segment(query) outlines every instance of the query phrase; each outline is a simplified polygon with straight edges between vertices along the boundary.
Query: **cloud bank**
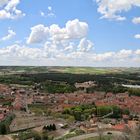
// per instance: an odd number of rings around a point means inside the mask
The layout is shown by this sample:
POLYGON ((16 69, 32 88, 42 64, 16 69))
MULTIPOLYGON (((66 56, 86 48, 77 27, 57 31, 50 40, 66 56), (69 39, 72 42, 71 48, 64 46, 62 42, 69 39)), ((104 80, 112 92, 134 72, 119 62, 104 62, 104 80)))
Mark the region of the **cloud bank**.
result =
POLYGON ((0 49, 0 65, 37 65, 42 65, 42 66, 46 65, 50 65, 54 66, 59 64, 61 66, 70 66, 68 65, 75 66, 140 66, 140 49, 134 51, 130 50, 121 50, 117 52, 110 52, 98 53, 92 52, 74 51, 67 54, 66 54, 62 51, 55 49, 55 47, 51 46, 48 44, 41 48, 33 48, 25 46, 22 46, 15 44, 14 45, 5 47, 0 49))
MULTIPOLYGON (((63 66, 119 66, 140 66, 140 49, 134 50, 123 49, 115 52, 112 51, 108 52, 100 53, 96 53, 94 46, 94 42, 91 41, 88 37, 88 32, 89 28, 88 23, 87 23, 83 21, 79 21, 78 19, 73 19, 75 20, 71 20, 67 21, 64 27, 61 27, 57 24, 53 24, 49 26, 48 26, 41 24, 36 25, 32 27, 31 26, 31 31, 28 37, 25 45, 14 44, 9 46, 0 48, 0 65, 27 65, 54 66, 58 65, 63 66), (39 45, 40 47, 37 46, 39 45)), ((13 30, 9 29, 8 31, 8 35, 2 38, 4 39, 2 40, 7 40, 12 38, 12 37, 16 35, 16 34, 13 30)), ((135 38, 139 38, 138 34, 135 38)))

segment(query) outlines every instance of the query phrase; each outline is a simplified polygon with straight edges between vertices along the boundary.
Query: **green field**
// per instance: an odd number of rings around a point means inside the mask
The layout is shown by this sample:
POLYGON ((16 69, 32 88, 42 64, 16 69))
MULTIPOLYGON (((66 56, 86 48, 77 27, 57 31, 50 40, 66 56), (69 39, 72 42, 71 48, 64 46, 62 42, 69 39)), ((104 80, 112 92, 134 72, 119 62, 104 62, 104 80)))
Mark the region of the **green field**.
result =
POLYGON ((56 72, 65 73, 80 74, 102 74, 117 73, 140 73, 140 68, 122 68, 124 67, 120 68, 110 67, 111 68, 107 67, 49 67, 48 70, 48 72, 56 72))
POLYGON ((8 66, 0 66, 0 75, 7 74, 13 74, 30 73, 63 73, 80 74, 100 74, 117 73, 140 73, 140 68, 117 68, 109 67, 111 68, 105 67, 65 67, 51 66, 53 67, 49 66, 48 67, 46 66, 39 67, 31 66, 12 66, 14 67, 8 66))
POLYGON ((56 72, 65 73, 80 74, 88 74, 86 73, 91 74, 101 74, 110 73, 113 71, 111 70, 106 69, 102 68, 98 68, 86 67, 59 67, 55 68, 56 67, 53 68, 48 70, 51 72, 56 72))

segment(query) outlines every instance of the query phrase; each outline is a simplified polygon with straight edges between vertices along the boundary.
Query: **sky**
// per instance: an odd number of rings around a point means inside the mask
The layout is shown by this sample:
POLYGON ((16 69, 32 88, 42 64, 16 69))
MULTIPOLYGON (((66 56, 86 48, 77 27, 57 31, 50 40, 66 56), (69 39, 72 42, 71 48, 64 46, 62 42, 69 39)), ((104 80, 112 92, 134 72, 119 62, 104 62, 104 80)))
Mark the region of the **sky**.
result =
POLYGON ((104 67, 140 67, 140 0, 0 0, 0 65, 39 66, 81 66, 104 67))

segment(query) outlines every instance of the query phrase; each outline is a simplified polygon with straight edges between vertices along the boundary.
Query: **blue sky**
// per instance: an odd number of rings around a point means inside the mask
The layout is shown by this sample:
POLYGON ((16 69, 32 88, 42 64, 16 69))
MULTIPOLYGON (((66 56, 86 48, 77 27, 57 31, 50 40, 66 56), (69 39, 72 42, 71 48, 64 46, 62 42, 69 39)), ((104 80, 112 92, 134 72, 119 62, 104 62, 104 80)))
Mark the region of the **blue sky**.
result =
POLYGON ((90 0, 27 0, 0 0, 0 44, 0 65, 43 65, 88 66, 127 66, 127 67, 134 66, 140 66, 140 0, 135 1, 135 0, 90 0))

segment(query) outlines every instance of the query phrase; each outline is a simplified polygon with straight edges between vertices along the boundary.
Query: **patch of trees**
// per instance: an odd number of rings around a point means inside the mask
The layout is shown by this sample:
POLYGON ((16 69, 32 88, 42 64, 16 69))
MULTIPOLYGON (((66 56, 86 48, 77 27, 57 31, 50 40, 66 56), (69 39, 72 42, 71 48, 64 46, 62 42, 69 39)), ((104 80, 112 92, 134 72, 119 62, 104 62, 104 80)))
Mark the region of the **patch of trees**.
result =
POLYGON ((76 90, 75 87, 69 84, 64 84, 60 82, 60 83, 49 82, 45 82, 41 85, 43 85, 42 88, 43 90, 49 93, 71 93, 75 91, 76 90))
POLYGON ((131 95, 136 96, 140 96, 140 89, 138 89, 130 88, 128 91, 130 96, 133 96, 131 95))
POLYGON ((5 76, 0 76, 0 83, 8 84, 12 84, 10 83, 15 84, 28 85, 32 85, 33 84, 32 80, 27 77, 23 77, 20 75, 3 75, 5 76))
POLYGON ((110 118, 121 118, 123 113, 123 110, 116 106, 100 106, 98 107, 97 108, 97 114, 95 115, 102 117, 107 115, 108 114, 112 113, 112 115, 107 116, 110 118))
POLYGON ((77 81, 79 83, 89 81, 96 81, 97 86, 96 87, 92 87, 88 89, 87 90, 88 93, 92 93, 95 91, 100 91, 118 93, 128 91, 128 88, 120 86, 123 84, 132 84, 132 85, 136 84, 140 84, 140 78, 137 72, 132 74, 130 73, 124 73, 118 74, 120 73, 112 74, 101 74, 97 75, 85 74, 79 74, 61 73, 50 73, 46 72, 48 73, 37 73, 33 74, 29 73, 21 74, 10 75, 0 76, 0 83, 4 83, 9 84, 13 83, 13 84, 32 85, 34 85, 34 83, 41 83, 39 84, 43 85, 43 90, 52 93, 57 93, 72 92, 76 90, 74 85, 77 81), (53 81, 50 83, 48 83, 48 81, 53 81), (63 83, 68 83, 66 84, 61 84, 63 83))
POLYGON ((12 105, 12 101, 7 101, 2 104, 4 106, 11 106, 12 105))
POLYGON ((125 87, 119 85, 115 85, 112 83, 105 83, 103 84, 97 84, 97 86, 95 87, 91 87, 87 89, 87 93, 94 93, 96 91, 102 91, 108 93, 106 92, 111 92, 115 94, 119 93, 123 93, 129 90, 125 87))
POLYGON ((5 123, 0 123, 0 134, 3 135, 7 134, 8 133, 8 129, 5 123))
POLYGON ((63 112, 63 114, 68 114, 74 116, 75 120, 78 121, 82 121, 86 120, 94 114, 95 115, 99 117, 102 117, 108 114, 112 114, 107 117, 112 118, 121 118, 122 116, 122 114, 126 114, 129 115, 129 111, 127 110, 123 110, 116 106, 103 106, 87 105, 81 105, 79 106, 78 106, 66 109, 63 112))
POLYGON ((83 121, 87 119, 89 119, 87 118, 96 112, 96 109, 94 105, 81 105, 79 106, 78 106, 66 109, 63 111, 63 114, 68 114, 74 116, 75 120, 79 121, 83 121))
POLYGON ((7 117, 6 117, 4 121, 0 122, 0 134, 4 135, 5 134, 9 133, 10 131, 9 127, 12 121, 15 117, 15 116, 16 115, 12 114, 10 115, 7 117))
POLYGON ((24 140, 30 139, 37 140, 53 140, 53 138, 49 137, 47 133, 46 132, 40 133, 39 133, 35 131, 26 131, 24 132, 20 132, 19 131, 18 136, 13 136, 13 139, 24 140))
POLYGON ((43 130, 48 131, 55 131, 56 129, 56 125, 55 124, 51 124, 46 126, 45 127, 44 125, 43 130))
POLYGON ((96 81, 97 87, 93 87, 88 89, 87 92, 101 91, 117 93, 124 92, 128 90, 129 89, 121 86, 119 85, 126 84, 140 84, 140 78, 137 73, 133 74, 125 73, 127 74, 102 74, 98 75, 84 74, 78 74, 60 73, 39 73, 37 74, 22 74, 21 77, 28 78, 33 82, 40 83, 42 83, 48 80, 61 82, 65 82, 71 86, 70 88, 74 88, 74 84, 77 82, 81 82, 92 81, 96 81))

